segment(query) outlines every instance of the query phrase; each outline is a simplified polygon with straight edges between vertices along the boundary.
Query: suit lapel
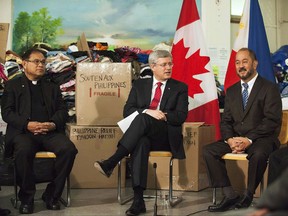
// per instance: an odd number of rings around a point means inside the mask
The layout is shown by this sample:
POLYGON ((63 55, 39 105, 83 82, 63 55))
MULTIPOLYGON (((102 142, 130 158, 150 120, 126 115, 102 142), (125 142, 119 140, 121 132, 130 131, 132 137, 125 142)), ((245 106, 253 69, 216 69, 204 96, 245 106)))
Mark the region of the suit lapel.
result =
POLYGON ((260 90, 262 86, 261 82, 262 84, 261 78, 262 77, 258 76, 254 84, 249 96, 246 108, 244 113, 244 117, 245 116, 251 107, 256 96, 260 90))
POLYGON ((238 108, 239 116, 243 117, 244 112, 243 107, 242 95, 242 91, 241 82, 239 82, 236 89, 235 88, 236 92, 234 92, 235 100, 235 106, 234 106, 237 110, 238 108))
POLYGON ((173 90, 173 84, 171 80, 172 79, 168 79, 163 93, 162 100, 161 98, 160 110, 163 110, 170 95, 172 90, 173 90))
POLYGON ((246 108, 244 112, 244 117, 247 114, 252 105, 254 101, 256 96, 259 92, 262 87, 262 79, 259 75, 256 79, 252 89, 249 96, 246 108))
POLYGON ((20 91, 21 91, 20 95, 23 95, 23 97, 19 97, 23 100, 25 101, 21 102, 21 104, 27 104, 27 106, 25 106, 25 110, 23 111, 28 115, 26 116, 30 116, 31 114, 31 97, 29 85, 28 80, 24 74, 23 75, 21 78, 21 87, 20 91))
POLYGON ((145 103, 147 106, 148 108, 152 99, 151 96, 152 92, 153 78, 149 79, 147 77, 147 82, 145 82, 143 90, 144 92, 144 97, 145 103))

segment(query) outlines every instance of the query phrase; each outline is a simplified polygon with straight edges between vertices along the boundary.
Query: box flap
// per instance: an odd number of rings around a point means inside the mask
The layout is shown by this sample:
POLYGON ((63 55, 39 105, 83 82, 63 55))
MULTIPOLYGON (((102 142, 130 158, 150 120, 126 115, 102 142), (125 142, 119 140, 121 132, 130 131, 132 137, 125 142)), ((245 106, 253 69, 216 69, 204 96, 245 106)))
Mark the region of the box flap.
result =
POLYGON ((197 128, 205 124, 205 122, 185 122, 185 125, 187 123, 193 127, 197 127, 197 128))
POLYGON ((77 42, 77 46, 79 51, 87 51, 87 52, 89 56, 90 60, 92 60, 92 56, 89 48, 88 43, 86 39, 85 33, 83 32, 80 37, 78 41, 77 42))
POLYGON ((5 58, 7 45, 8 38, 9 24, 10 23, 0 23, 0 62, 3 63, 5 62, 5 58))

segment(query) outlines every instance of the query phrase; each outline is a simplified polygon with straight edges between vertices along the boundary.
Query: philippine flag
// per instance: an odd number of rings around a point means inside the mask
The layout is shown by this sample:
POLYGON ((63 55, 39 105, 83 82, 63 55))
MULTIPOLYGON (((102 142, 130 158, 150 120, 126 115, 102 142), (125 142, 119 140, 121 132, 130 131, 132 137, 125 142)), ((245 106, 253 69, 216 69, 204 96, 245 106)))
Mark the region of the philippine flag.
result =
POLYGON ((263 77, 273 82, 276 82, 273 70, 270 51, 268 43, 263 20, 261 10, 259 5, 258 0, 246 0, 244 7, 243 12, 240 23, 238 35, 234 43, 234 46, 231 52, 230 59, 228 65, 224 83, 225 90, 240 80, 236 73, 235 64, 235 60, 236 54, 239 49, 243 47, 247 47, 253 50, 256 54, 259 63, 257 69, 258 73, 263 77))
POLYGON ((172 77, 176 79, 184 82, 188 85, 189 107, 187 122, 203 122, 214 125, 216 130, 215 137, 217 140, 221 138, 220 131, 220 120, 219 105, 215 80, 213 72, 210 63, 210 59, 207 53, 206 45, 204 40, 204 36, 195 0, 184 0, 178 22, 177 29, 175 34, 172 48, 173 62, 174 63, 172 77))

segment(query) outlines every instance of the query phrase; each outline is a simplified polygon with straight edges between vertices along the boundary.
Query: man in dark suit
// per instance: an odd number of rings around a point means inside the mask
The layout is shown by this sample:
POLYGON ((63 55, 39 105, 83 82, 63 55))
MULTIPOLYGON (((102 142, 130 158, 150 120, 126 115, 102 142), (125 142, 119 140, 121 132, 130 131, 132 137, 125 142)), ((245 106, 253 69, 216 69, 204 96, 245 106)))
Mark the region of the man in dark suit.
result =
POLYGON ((262 178, 265 171, 270 153, 279 147, 278 135, 281 127, 282 107, 280 95, 277 85, 270 82, 260 77, 256 70, 258 62, 255 53, 251 50, 247 48, 242 48, 237 52, 235 64, 237 73, 241 80, 226 90, 225 105, 221 125, 221 131, 223 140, 213 143, 204 147, 203 155, 207 168, 211 187, 220 187, 223 189, 224 197, 220 203, 208 207, 208 211, 212 212, 223 211, 233 208, 246 208, 250 206, 253 199, 253 195, 262 178), (221 157, 227 153, 241 153, 244 152, 248 154, 247 159, 249 160, 248 173, 248 185, 242 197, 237 194, 232 187, 228 177, 225 162, 221 157), (248 91, 244 89, 246 84, 248 84, 248 91), (247 94, 245 98, 245 90, 247 94))
POLYGON ((103 174, 109 178, 114 168, 121 159, 130 154, 132 161, 132 182, 134 193, 134 200, 131 207, 126 211, 126 215, 138 215, 147 211, 146 210, 142 192, 146 189, 149 151, 154 150, 167 150, 172 152, 174 158, 180 159, 184 159, 185 155, 182 140, 182 125, 187 116, 188 110, 188 89, 187 85, 171 78, 173 64, 171 55, 168 51, 160 50, 152 52, 149 56, 149 64, 153 73, 153 78, 139 79, 134 82, 127 101, 124 108, 124 118, 136 111, 140 112, 132 122, 130 126, 119 141, 117 151, 107 160, 95 162, 94 166, 103 174))
POLYGON ((45 70, 45 58, 42 52, 36 49, 29 49, 23 56, 23 64, 24 74, 20 77, 10 80, 5 83, 5 87, 3 95, 1 99, 1 111, 3 120, 8 123, 5 140, 5 153, 7 157, 14 156, 17 173, 18 184, 20 188, 18 196, 21 202, 19 210, 20 214, 29 214, 33 213, 34 207, 34 196, 36 191, 33 167, 33 162, 36 152, 41 150, 54 152, 57 156, 55 164, 55 177, 53 181, 49 183, 42 197, 46 204, 47 209, 56 210, 60 210, 60 205, 59 201, 65 185, 65 180, 72 168, 77 150, 74 145, 64 133, 65 126, 68 116, 66 105, 63 99, 58 85, 44 78, 45 70))

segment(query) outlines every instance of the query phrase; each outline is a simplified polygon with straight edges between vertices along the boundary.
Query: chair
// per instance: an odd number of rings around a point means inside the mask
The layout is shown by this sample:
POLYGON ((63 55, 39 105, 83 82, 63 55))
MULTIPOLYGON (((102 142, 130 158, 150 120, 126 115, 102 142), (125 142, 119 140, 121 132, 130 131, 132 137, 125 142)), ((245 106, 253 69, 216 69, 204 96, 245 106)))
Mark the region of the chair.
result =
MULTIPOLYGON (((244 161, 248 161, 247 158, 248 154, 245 153, 239 154, 228 153, 224 155, 223 154, 222 159, 227 160, 231 160, 244 161)), ((216 204, 216 188, 213 188, 213 192, 212 199, 213 204, 216 204)), ((264 187, 264 182, 263 177, 260 183, 260 193, 261 195, 264 187)))
MULTIPOLYGON (((282 121, 280 133, 278 137, 279 140, 281 145, 288 144, 288 111, 283 111, 282 114, 282 121)), ((238 154, 228 153, 223 156, 222 155, 222 159, 227 160, 242 160, 246 161, 247 159, 247 155, 249 155, 245 153, 241 154, 238 154)), ((213 188, 212 200, 213 204, 216 204, 216 188, 213 188)), ((263 177, 260 183, 260 193, 261 195, 264 189, 264 182, 263 177)), ((268 161, 267 162, 268 164, 268 161)))
MULTIPOLYGON (((182 201, 182 197, 178 196, 173 196, 173 180, 172 182, 173 174, 173 161, 174 159, 171 152, 167 151, 151 151, 149 155, 149 157, 168 157, 170 158, 169 167, 169 192, 168 196, 169 204, 172 208, 173 207, 182 201)), ((119 204, 123 205, 132 199, 133 199, 133 195, 128 196, 125 198, 123 197, 121 189, 121 176, 121 160, 118 164, 118 187, 117 196, 119 204)), ((147 196, 150 197, 154 197, 152 196, 147 196)))
MULTIPOLYGON (((56 155, 52 152, 42 151, 36 153, 34 162, 36 162, 36 160, 53 160, 52 166, 50 167, 46 162, 45 166, 46 164, 48 167, 48 169, 45 169, 45 172, 49 169, 48 173, 49 172, 53 173, 54 161, 56 159, 56 155)), ((65 199, 61 197, 60 200, 60 201, 65 207, 69 207, 70 205, 71 198, 70 187, 70 176, 67 176, 66 183, 66 197, 65 199)), ((17 208, 18 198, 18 190, 16 174, 16 169, 14 164, 14 198, 11 198, 12 205, 15 207, 13 208, 17 208)), ((36 174, 36 183, 42 183, 51 181, 53 178, 53 174, 40 174, 38 177, 36 174)))

